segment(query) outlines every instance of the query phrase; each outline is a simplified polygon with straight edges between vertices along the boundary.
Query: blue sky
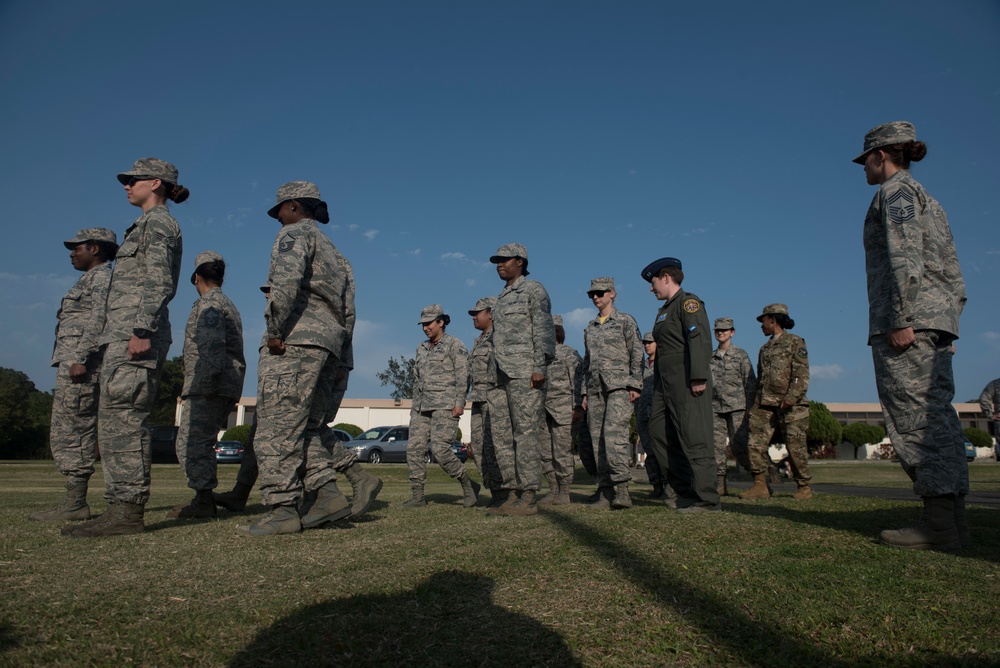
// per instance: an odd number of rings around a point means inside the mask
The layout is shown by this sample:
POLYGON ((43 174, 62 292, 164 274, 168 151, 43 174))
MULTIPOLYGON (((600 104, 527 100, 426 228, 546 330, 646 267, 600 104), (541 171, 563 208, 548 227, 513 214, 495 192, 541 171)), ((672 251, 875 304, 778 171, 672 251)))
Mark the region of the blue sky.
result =
MULTIPOLYGON (((593 276, 615 276, 621 308, 649 330, 658 305, 638 271, 651 260, 668 254, 684 261, 687 289, 704 299, 709 317, 734 317, 737 343, 755 356, 764 339, 754 319, 766 303, 785 302, 809 346, 813 375, 809 397, 826 402, 874 401, 861 230, 873 194, 860 167, 851 163, 868 128, 893 119, 911 120, 930 153, 913 171, 949 215, 969 293, 955 365, 958 400, 970 399, 1000 373, 998 189, 1000 178, 1000 6, 994 0, 793 2, 316 2, 8 2, 0 3, 0 193, 6 237, 0 270, 0 365, 25 371, 42 390, 55 386, 49 363, 58 302, 77 277, 61 242, 80 228, 105 225, 121 235, 137 214, 114 177, 139 157, 156 156, 175 163, 192 198, 171 208, 183 229, 185 278, 199 250, 222 252, 229 266, 225 289, 242 313, 249 367, 244 395, 255 394, 257 348, 263 329, 262 284, 278 224, 266 216, 278 185, 297 178, 316 182, 334 218, 324 229, 353 265, 358 289, 357 365, 348 397, 389 397, 375 377, 392 355, 411 355, 423 336, 416 323, 422 306, 440 302, 454 319, 448 330, 471 346, 476 334, 465 311, 503 286, 488 259, 502 243, 518 241, 528 246, 532 276, 548 288, 555 312, 566 317, 569 344, 582 350, 582 331, 594 311, 585 293, 593 276)), ((183 280, 171 307, 175 355, 180 355, 185 321, 197 292, 183 280)))

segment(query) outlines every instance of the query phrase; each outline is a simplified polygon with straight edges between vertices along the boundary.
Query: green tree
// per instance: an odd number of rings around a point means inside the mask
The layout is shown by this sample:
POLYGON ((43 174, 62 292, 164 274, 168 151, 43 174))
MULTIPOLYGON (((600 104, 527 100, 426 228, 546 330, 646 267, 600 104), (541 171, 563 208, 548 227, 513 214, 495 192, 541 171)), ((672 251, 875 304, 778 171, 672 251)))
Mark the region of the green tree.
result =
POLYGON ((966 439, 978 448, 993 448, 993 443, 991 436, 985 431, 977 428, 969 427, 963 430, 966 439))
POLYGON ((840 443, 842 435, 842 427, 832 415, 826 405, 820 402, 809 401, 810 414, 807 435, 807 440, 810 452, 817 450, 825 446, 834 446, 840 443))
POLYGON ((344 431, 350 434, 352 438, 356 438, 363 433, 362 429, 356 425, 349 423, 338 423, 333 426, 334 429, 339 429, 344 431))
POLYGON ((415 359, 402 356, 398 358, 389 358, 386 370, 375 374, 383 386, 391 385, 395 388, 390 395, 392 399, 412 399, 415 376, 414 371, 415 359))
POLYGON ((23 372, 0 367, 0 458, 23 459, 35 459, 44 458, 50 455, 49 442, 49 430, 52 401, 52 394, 37 390, 33 382, 23 372))
POLYGON ((874 425, 858 422, 860 423, 853 423, 843 427, 843 439, 854 446, 854 458, 857 459, 857 452, 858 448, 864 445, 873 445, 881 442, 885 436, 885 429, 879 425, 874 425))
POLYGON ((149 426, 169 426, 175 424, 177 398, 181 395, 184 380, 183 373, 182 357, 178 356, 172 359, 165 361, 155 401, 148 422, 149 426))
POLYGON ((237 425, 225 431, 221 440, 234 441, 238 441, 245 446, 248 442, 251 430, 251 425, 237 425))

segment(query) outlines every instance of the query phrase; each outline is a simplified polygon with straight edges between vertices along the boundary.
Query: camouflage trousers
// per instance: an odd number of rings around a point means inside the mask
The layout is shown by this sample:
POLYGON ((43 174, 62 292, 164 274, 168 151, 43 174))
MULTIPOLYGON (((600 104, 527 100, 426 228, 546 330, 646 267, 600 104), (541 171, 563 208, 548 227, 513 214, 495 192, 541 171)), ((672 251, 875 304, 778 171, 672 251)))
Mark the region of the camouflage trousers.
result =
POLYGON ((716 486, 715 473, 714 446, 711 442, 711 409, 710 396, 692 397, 688 389, 683 387, 669 394, 658 390, 654 395, 649 423, 650 443, 664 480, 675 490, 680 500, 699 505, 718 505, 720 501, 716 486))
POLYGON ((409 439, 407 446, 406 459, 411 485, 423 486, 426 481, 427 455, 428 449, 442 468, 453 478, 458 479, 465 473, 465 468, 452 451, 451 446, 457 435, 459 419, 452 416, 451 408, 429 411, 420 411, 410 410, 409 439))
POLYGON ((60 473, 74 481, 87 481, 94 472, 97 450, 97 443, 100 367, 89 369, 86 376, 79 382, 74 382, 69 375, 70 362, 61 362, 58 367, 50 421, 50 446, 53 458, 60 473))
POLYGON ((487 392, 492 436, 498 465, 502 479, 502 488, 512 490, 539 490, 541 483, 541 434, 544 423, 544 388, 531 388, 530 378, 510 378, 498 368, 496 385, 489 388, 487 392))
POLYGON ((108 501, 144 505, 149 497, 151 461, 151 438, 147 426, 147 420, 153 406, 168 346, 153 346, 157 353, 147 359, 128 360, 127 341, 115 341, 106 346, 101 375, 101 392, 98 415, 98 435, 105 481, 105 497, 108 501))
POLYGON ((567 486, 571 485, 574 477, 574 459, 572 451, 573 424, 571 419, 563 424, 560 424, 546 411, 547 440, 543 437, 541 449, 541 472, 544 477, 554 472, 558 485, 567 486))
POLYGON ((645 466, 648 480, 651 485, 666 485, 666 480, 662 471, 662 467, 657 459, 651 443, 649 431, 649 413, 636 410, 636 426, 639 437, 639 443, 646 455, 645 466))
POLYGON ((798 405, 785 409, 775 406, 759 406, 756 401, 749 414, 749 431, 748 452, 751 474, 757 475, 768 472, 770 462, 769 445, 776 431, 783 436, 788 453, 793 477, 799 485, 807 485, 811 479, 808 464, 807 434, 809 419, 809 405, 798 405))
POLYGON ((298 503, 305 492, 311 492, 336 479, 331 451, 325 443, 335 439, 324 421, 340 365, 335 355, 320 347, 287 345, 283 355, 262 355, 258 371, 257 430, 254 443, 254 451, 258 464, 261 491, 264 503, 269 506, 298 503))
POLYGON ((235 402, 232 398, 210 395, 190 395, 184 398, 179 428, 175 446, 178 460, 186 475, 188 487, 195 490, 211 490, 218 486, 215 447, 219 431, 225 427, 235 402))
POLYGON ((470 421, 471 425, 471 435, 470 450, 471 456, 480 473, 484 486, 491 490, 499 490, 502 486, 502 481, 493 444, 488 407, 485 401, 472 402, 470 421))
POLYGON ((717 469, 717 476, 726 476, 728 467, 727 454, 727 444, 731 448, 736 462, 745 469, 749 471, 750 465, 748 452, 749 420, 747 411, 733 411, 722 413, 714 413, 713 418, 715 453, 717 469))
POLYGON ((572 428, 573 435, 575 440, 577 453, 584 468, 588 475, 597 477, 597 459, 588 423, 588 413, 584 412, 583 418, 579 421, 573 423, 572 428))
POLYGON ((964 450, 964 435, 952 404, 954 396, 954 383, 952 367, 951 336, 934 330, 916 331, 916 342, 903 352, 897 352, 889 346, 885 336, 874 337, 871 342, 878 393, 882 406, 888 435, 903 469, 913 482, 913 492, 920 497, 967 494, 969 490, 968 466, 964 450))
POLYGON ((619 389, 614 391, 592 390, 587 395, 588 425, 596 453, 597 465, 597 486, 613 486, 631 480, 631 444, 629 438, 629 425, 633 409, 629 399, 628 389, 619 389))

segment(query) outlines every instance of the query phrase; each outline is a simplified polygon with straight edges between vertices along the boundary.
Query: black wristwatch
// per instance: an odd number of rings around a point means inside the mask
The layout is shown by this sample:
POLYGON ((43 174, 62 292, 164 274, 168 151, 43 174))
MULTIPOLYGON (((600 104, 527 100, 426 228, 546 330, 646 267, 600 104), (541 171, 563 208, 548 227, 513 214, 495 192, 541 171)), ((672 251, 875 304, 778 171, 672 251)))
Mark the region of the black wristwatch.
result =
POLYGON ((139 338, 144 339, 151 338, 152 334, 151 330, 140 328, 133 328, 133 335, 139 338))

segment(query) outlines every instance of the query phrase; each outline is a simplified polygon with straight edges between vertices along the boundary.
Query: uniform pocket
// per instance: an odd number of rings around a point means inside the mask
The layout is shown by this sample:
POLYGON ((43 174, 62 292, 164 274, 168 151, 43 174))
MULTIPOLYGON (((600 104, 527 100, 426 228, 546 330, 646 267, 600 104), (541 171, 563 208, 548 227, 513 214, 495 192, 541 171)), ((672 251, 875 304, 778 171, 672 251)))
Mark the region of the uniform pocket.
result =
POLYGON ((149 375, 149 369, 131 365, 122 365, 113 370, 107 380, 103 389, 105 405, 114 409, 148 409, 151 401, 152 390, 149 375))
POLYGON ((298 381, 301 363, 297 360, 291 359, 282 359, 282 356, 274 356, 266 361, 259 373, 258 390, 258 405, 257 409, 259 418, 272 420, 280 417, 282 412, 281 407, 297 406, 303 400, 299 395, 298 381))

